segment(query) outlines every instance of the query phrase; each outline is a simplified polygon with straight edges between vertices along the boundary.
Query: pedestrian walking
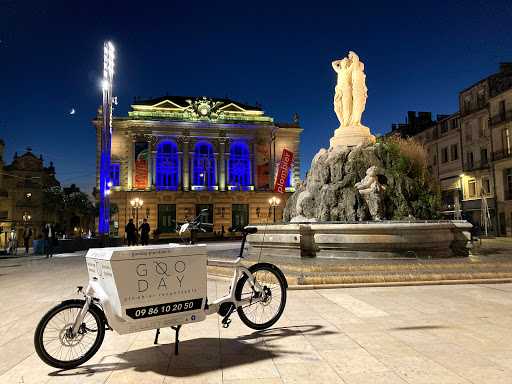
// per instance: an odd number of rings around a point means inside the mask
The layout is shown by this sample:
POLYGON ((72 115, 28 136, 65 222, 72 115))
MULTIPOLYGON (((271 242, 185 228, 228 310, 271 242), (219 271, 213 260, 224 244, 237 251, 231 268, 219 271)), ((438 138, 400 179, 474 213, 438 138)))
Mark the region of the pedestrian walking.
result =
POLYGON ((143 222, 139 228, 139 229, 141 233, 141 245, 148 245, 150 228, 149 224, 147 223, 147 219, 143 219, 143 222))
POLYGON ((32 235, 32 231, 28 224, 25 224, 25 228, 23 233, 24 245, 26 250, 25 253, 28 253, 29 251, 29 242, 32 235))
POLYGON ((129 223, 125 226, 125 232, 127 236, 127 240, 128 246, 132 245, 136 245, 135 238, 135 234, 136 228, 133 222, 133 219, 129 219, 129 223))
POLYGON ((51 222, 47 220, 47 222, 43 229, 44 238, 45 242, 46 258, 54 256, 53 255, 53 248, 54 244, 56 241, 56 234, 55 229, 51 222))

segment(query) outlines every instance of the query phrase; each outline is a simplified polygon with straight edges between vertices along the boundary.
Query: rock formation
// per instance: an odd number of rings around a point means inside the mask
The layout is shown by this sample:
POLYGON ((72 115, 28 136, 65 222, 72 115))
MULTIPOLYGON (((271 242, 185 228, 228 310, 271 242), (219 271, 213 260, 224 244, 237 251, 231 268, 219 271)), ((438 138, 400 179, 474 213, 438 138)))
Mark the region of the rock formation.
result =
POLYGON ((401 219, 414 218, 418 210, 418 198, 425 186, 420 184, 407 175, 398 174, 394 170, 394 158, 383 144, 378 143, 367 147, 361 145, 354 147, 339 146, 327 150, 321 149, 315 156, 305 180, 295 185, 296 191, 294 195, 288 199, 283 215, 284 221, 311 221, 315 219, 319 221, 362 221, 388 219, 401 219))

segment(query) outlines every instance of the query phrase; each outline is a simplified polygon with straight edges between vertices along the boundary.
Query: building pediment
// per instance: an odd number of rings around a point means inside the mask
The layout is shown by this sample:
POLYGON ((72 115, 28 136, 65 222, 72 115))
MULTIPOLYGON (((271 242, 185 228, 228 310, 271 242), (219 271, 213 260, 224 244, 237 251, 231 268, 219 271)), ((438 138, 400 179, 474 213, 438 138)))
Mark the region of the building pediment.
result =
POLYGON ((159 109, 181 110, 182 110, 186 107, 183 107, 169 100, 165 100, 165 101, 160 102, 152 106, 152 108, 159 109))
POLYGON ((219 112, 221 111, 226 112, 230 112, 243 113, 248 112, 248 111, 238 105, 234 104, 235 103, 231 103, 223 107, 219 108, 219 112))
POLYGON ((164 96, 154 99, 134 101, 132 109, 128 114, 131 119, 144 120, 179 121, 216 123, 233 123, 242 122, 245 124, 267 124, 272 123, 272 118, 263 116, 264 112, 262 111, 261 106, 252 106, 234 101, 227 98, 223 99, 202 97, 164 96))

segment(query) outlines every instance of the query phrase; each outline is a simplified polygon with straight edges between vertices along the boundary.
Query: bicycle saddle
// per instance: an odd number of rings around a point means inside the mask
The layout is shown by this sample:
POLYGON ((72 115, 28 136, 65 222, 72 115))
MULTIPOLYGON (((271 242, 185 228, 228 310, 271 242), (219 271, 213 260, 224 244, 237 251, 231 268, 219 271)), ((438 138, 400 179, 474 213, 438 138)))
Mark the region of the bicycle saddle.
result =
POLYGON ((258 230, 258 228, 254 227, 246 227, 242 229, 242 232, 246 234, 252 234, 257 232, 258 230))

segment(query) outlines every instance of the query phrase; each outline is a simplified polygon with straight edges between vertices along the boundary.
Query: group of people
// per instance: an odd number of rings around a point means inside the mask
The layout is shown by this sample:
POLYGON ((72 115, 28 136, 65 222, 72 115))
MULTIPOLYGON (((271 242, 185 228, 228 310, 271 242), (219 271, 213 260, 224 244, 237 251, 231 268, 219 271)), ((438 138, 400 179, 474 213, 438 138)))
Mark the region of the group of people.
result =
MULTIPOLYGON (((54 225, 49 221, 47 221, 44 226, 42 232, 43 232, 44 246, 46 254, 46 258, 52 257, 53 255, 54 246, 58 246, 58 240, 56 231, 54 225)), ((25 226, 23 233, 23 237, 25 249, 25 253, 29 253, 29 243, 33 233, 32 229, 31 229, 27 223, 25 226)))
POLYGON ((127 238, 127 242, 128 246, 133 245, 137 245, 137 240, 138 230, 140 233, 141 245, 148 245, 149 241, 149 237, 150 227, 148 223, 147 224, 147 219, 143 219, 143 222, 137 230, 136 226, 133 222, 133 219, 129 219, 129 223, 125 227, 125 231, 127 238))

